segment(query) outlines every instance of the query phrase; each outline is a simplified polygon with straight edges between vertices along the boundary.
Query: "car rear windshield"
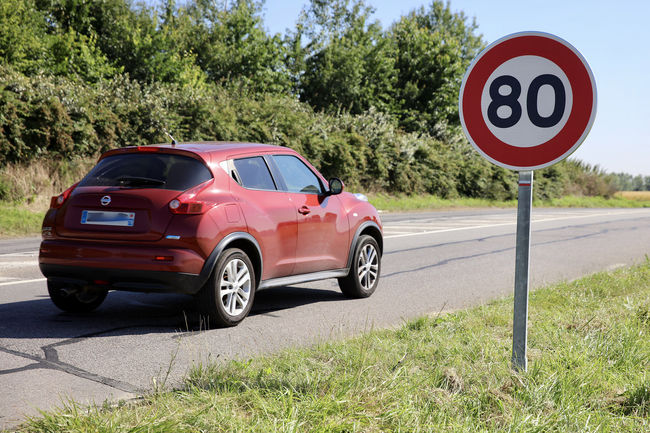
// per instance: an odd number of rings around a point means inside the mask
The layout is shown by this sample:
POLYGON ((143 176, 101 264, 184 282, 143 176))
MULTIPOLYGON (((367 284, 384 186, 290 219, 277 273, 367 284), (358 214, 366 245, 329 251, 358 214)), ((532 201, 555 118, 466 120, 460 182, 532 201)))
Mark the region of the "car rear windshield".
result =
POLYGON ((156 188, 183 191, 212 178, 211 172, 203 163, 193 158, 181 155, 157 153, 159 154, 126 154, 109 156, 101 160, 86 176, 78 186, 114 186, 130 188, 156 188))

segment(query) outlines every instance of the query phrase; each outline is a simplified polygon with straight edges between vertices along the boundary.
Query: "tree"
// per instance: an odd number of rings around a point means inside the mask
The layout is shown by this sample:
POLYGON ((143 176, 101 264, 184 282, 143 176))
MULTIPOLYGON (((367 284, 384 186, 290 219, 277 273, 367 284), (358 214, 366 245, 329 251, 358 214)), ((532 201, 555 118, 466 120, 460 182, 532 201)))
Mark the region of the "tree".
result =
POLYGON ((183 8, 177 8, 174 0, 166 0, 157 8, 146 9, 143 5, 137 10, 135 28, 129 41, 133 46, 133 52, 127 56, 128 62, 123 63, 124 68, 131 76, 139 81, 150 83, 156 82, 173 83, 194 87, 202 85, 206 80, 207 74, 197 65, 197 56, 187 42, 187 35, 191 33, 193 24, 187 10, 183 8))
POLYGON ((394 61, 390 43, 384 36, 379 21, 370 22, 370 16, 374 11, 361 0, 312 0, 308 8, 303 10, 296 32, 289 39, 293 59, 289 62, 292 67, 300 99, 307 102, 317 109, 329 111, 344 110, 354 114, 361 113, 374 106, 382 111, 390 111, 392 87, 395 81, 394 61))
POLYGON ((458 108, 458 94, 463 76, 470 62, 484 46, 481 36, 475 34, 477 27, 475 22, 468 23, 464 14, 451 12, 450 4, 435 0, 428 9, 422 7, 404 16, 390 28, 389 37, 394 45, 396 52, 397 81, 394 94, 401 126, 408 131, 424 131, 435 137, 443 137, 448 125, 459 125, 458 108))
POLYGON ((183 27, 181 44, 187 51, 195 54, 197 63, 212 82, 227 83, 233 81, 242 84, 256 92, 287 92, 290 88, 290 79, 284 61, 284 49, 280 35, 268 36, 264 30, 261 15, 263 2, 251 0, 222 1, 194 0, 187 3, 187 25, 183 27))
POLYGON ((26 0, 2 0, 0 4, 0 62, 6 65, 10 65, 27 74, 43 67, 47 50, 46 38, 46 25, 41 14, 34 10, 34 1, 26 0))
MULTIPOLYGON (((134 50, 133 40, 143 17, 136 9, 132 9, 130 0, 105 0, 99 1, 77 0, 36 0, 37 7, 44 14, 49 34, 64 34, 72 30, 83 36, 96 40, 96 45, 111 62, 122 66, 132 58, 134 50)), ((145 21, 150 18, 147 14, 145 21)))
POLYGON ((94 82, 103 78, 108 78, 122 70, 114 65, 102 49, 101 42, 102 35, 111 34, 95 27, 99 24, 104 23, 104 17, 96 15, 107 5, 121 5, 128 9, 123 0, 108 0, 101 2, 90 2, 82 0, 35 0, 33 7, 37 10, 46 29, 47 35, 42 38, 47 47, 44 71, 56 75, 78 77, 85 81, 94 82))
MULTIPOLYGON (((0 57, 5 65, 11 66, 28 75, 33 75, 44 72, 48 74, 79 77, 87 81, 94 81, 113 74, 115 70, 97 46, 96 34, 92 32, 84 34, 66 23, 58 21, 59 16, 55 16, 46 11, 36 8, 44 6, 44 0, 3 0, 0 5, 0 57)), ((70 8, 81 7, 81 3, 69 0, 70 8)), ((53 1, 46 6, 58 10, 53 1)))

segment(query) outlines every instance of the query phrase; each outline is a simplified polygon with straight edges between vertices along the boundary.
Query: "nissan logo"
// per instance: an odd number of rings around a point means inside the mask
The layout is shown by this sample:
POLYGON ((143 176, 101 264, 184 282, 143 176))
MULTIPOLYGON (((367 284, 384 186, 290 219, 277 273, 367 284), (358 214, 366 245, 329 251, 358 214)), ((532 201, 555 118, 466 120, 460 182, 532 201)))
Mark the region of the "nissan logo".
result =
POLYGON ((111 202, 111 197, 107 195, 101 198, 101 201, 100 201, 103 206, 106 206, 110 204, 111 202))

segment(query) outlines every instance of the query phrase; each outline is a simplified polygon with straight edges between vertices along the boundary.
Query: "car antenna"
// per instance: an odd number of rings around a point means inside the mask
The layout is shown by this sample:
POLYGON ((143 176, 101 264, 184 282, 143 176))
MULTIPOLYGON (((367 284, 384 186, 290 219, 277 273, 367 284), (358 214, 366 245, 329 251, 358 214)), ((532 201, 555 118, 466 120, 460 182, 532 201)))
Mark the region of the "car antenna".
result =
POLYGON ((168 132, 166 128, 163 128, 164 133, 172 140, 171 143, 172 147, 176 147, 175 146, 177 143, 176 139, 168 132))

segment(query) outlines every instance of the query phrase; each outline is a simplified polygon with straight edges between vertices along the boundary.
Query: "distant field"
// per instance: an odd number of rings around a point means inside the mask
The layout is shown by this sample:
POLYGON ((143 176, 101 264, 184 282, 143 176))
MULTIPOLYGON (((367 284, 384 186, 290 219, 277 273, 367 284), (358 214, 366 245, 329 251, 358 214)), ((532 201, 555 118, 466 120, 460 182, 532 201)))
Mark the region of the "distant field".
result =
POLYGON ((650 201, 650 191, 622 191, 617 193, 616 192, 616 196, 630 200, 645 201, 650 201))

